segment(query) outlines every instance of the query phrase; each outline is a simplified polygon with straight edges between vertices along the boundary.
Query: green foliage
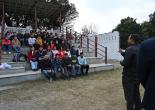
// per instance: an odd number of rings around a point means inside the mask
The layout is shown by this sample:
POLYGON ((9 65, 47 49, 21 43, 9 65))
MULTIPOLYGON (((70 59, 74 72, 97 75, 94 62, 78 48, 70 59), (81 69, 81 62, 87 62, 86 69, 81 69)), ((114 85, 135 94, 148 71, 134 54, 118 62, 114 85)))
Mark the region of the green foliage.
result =
POLYGON ((122 48, 126 48, 127 46, 127 40, 130 34, 141 34, 140 23, 139 25, 136 21, 136 19, 129 17, 126 18, 121 20, 121 23, 117 25, 117 27, 112 31, 118 31, 120 35, 120 47, 122 48))

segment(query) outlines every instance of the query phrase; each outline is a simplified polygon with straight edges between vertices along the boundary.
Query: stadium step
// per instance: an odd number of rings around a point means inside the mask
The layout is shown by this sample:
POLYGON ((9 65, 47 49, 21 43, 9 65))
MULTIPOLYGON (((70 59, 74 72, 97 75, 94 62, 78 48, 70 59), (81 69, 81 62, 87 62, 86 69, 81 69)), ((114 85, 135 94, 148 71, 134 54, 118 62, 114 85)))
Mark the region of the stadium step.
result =
POLYGON ((13 67, 25 67, 26 65, 26 63, 24 62, 7 62, 7 64, 11 65, 13 67))
POLYGON ((18 84, 25 81, 35 80, 42 79, 44 78, 41 73, 40 71, 34 72, 30 71, 28 72, 23 72, 12 74, 8 74, 0 75, 0 86, 4 86, 18 84))
POLYGON ((87 63, 90 64, 99 64, 104 62, 103 58, 93 57, 86 57, 87 63))
POLYGON ((25 72, 25 67, 12 67, 14 68, 4 70, 0 70, 0 75, 13 74, 17 73, 21 73, 25 72))
MULTIPOLYGON (((18 84, 22 82, 33 80, 45 79, 45 78, 41 73, 40 71, 35 72, 31 71, 26 71, 28 72, 17 72, 13 74, 12 73, 6 74, 0 74, 0 86, 5 86, 9 85, 18 84)), ((115 67, 111 64, 106 64, 103 63, 99 64, 90 64, 89 74, 90 73, 94 72, 93 73, 102 71, 113 70, 114 68, 115 67)), ((0 73, 2 72, 1 70, 0 73)))

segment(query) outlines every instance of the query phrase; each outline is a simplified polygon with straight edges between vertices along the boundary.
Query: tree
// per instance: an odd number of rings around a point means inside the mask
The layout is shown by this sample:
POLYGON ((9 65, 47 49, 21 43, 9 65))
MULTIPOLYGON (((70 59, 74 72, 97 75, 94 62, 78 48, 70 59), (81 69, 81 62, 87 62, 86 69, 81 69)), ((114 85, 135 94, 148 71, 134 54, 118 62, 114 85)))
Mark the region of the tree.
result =
MULTIPOLYGON (((43 16, 42 18, 37 17, 38 27, 47 27, 51 28, 53 26, 58 27, 64 24, 67 25, 65 24, 69 24, 74 20, 76 19, 74 18, 77 18, 79 13, 78 13, 74 4, 73 3, 69 3, 69 1, 67 0, 46 0, 46 2, 50 2, 56 6, 56 7, 60 7, 58 8, 59 10, 54 13, 56 13, 53 18, 49 17, 48 18, 43 16), (61 16, 60 14, 61 12, 61 16)), ((34 16, 30 15, 23 15, 16 13, 11 13, 9 16, 8 12, 6 17, 5 15, 5 20, 7 25, 10 26, 12 26, 12 23, 15 22, 15 26, 21 26, 18 24, 22 24, 22 27, 25 27, 30 25, 34 25, 34 16)), ((0 19, 1 21, 1 16, 0 19)))
POLYGON ((117 25, 118 26, 114 29, 112 30, 114 31, 118 31, 120 35, 120 47, 122 48, 126 48, 127 46, 127 40, 129 35, 132 34, 140 34, 141 35, 140 23, 139 25, 136 21, 136 19, 129 17, 126 18, 121 20, 121 23, 117 25))
POLYGON ((89 25, 84 25, 81 31, 82 31, 82 34, 87 37, 91 34, 92 35, 97 35, 98 31, 98 29, 96 25, 95 24, 91 24, 89 25))
POLYGON ((147 38, 151 36, 152 36, 152 24, 150 22, 146 21, 142 23, 141 26, 141 30, 143 37, 147 38))

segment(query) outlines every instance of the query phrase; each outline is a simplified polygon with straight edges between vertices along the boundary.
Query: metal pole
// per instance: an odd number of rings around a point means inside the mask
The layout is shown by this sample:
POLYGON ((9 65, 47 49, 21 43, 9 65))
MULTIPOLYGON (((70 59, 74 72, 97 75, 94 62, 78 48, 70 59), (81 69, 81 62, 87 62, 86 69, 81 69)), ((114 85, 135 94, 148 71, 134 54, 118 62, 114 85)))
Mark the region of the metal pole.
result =
POLYGON ((1 32, 0 41, 1 39, 0 46, 0 63, 1 65, 2 53, 2 49, 1 51, 2 46, 1 48, 2 40, 3 35, 4 36, 5 22, 5 15, 4 4, 4 0, 3 3, 3 7, 2 5, 3 10, 2 8, 2 15, 3 13, 2 18, 2 23, 1 32))
POLYGON ((35 29, 36 31, 38 27, 37 20, 37 8, 35 4, 35 29))
POLYGON ((105 47, 105 64, 109 63, 108 62, 107 53, 107 47, 105 47))
POLYGON ((81 40, 80 43, 82 49, 83 44, 82 46, 82 42, 83 38, 82 40, 82 34, 80 40, 81 40))
POLYGON ((98 46, 97 48, 98 44, 98 37, 95 37, 95 57, 97 57, 97 52, 98 46))
POLYGON ((4 4, 4 0, 3 2, 3 6, 2 9, 3 7, 2 12, 2 23, 1 32, 1 36, 0 38, 1 40, 4 35, 5 23, 5 15, 4 4))

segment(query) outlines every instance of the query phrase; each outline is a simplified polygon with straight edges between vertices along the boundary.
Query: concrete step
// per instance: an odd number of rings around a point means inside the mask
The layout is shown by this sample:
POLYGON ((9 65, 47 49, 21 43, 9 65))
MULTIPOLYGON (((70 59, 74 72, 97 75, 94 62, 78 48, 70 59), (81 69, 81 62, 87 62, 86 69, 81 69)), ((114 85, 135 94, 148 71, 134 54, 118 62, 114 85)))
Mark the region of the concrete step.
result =
POLYGON ((24 62, 6 62, 13 67, 25 67, 26 65, 26 63, 24 62))
POLYGON ((88 65, 89 64, 99 64, 104 62, 104 59, 103 58, 93 57, 86 57, 88 65))
POLYGON ((13 68, 5 70, 0 70, 0 75, 13 74, 17 73, 21 73, 25 72, 25 67, 13 67, 13 68))
POLYGON ((14 57, 10 56, 2 56, 2 57, 1 61, 4 62, 12 62, 12 58, 14 57))
POLYGON ((102 63, 100 64, 90 64, 90 69, 89 70, 90 74, 92 72, 98 72, 102 71, 113 70, 114 69, 114 65, 112 64, 108 64, 102 63))
POLYGON ((93 52, 84 52, 84 56, 87 57, 94 57, 95 55, 95 53, 93 52))
MULTIPOLYGON (((13 73, 0 75, 0 86, 3 86, 16 84, 27 81, 32 80, 34 80, 45 79, 45 78, 41 73, 40 71, 35 72, 29 71, 27 72, 21 72, 20 74, 20 72, 12 74, 13 73)), ((115 67, 111 64, 107 64, 101 63, 103 64, 90 64, 90 66, 89 73, 103 71, 109 70, 113 70, 114 68, 115 67)))
POLYGON ((4 86, 16 84, 26 81, 34 80, 43 79, 44 78, 41 73, 40 71, 34 72, 30 71, 28 72, 23 72, 14 74, 10 74, 0 75, 0 86, 4 86))

